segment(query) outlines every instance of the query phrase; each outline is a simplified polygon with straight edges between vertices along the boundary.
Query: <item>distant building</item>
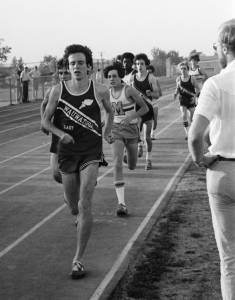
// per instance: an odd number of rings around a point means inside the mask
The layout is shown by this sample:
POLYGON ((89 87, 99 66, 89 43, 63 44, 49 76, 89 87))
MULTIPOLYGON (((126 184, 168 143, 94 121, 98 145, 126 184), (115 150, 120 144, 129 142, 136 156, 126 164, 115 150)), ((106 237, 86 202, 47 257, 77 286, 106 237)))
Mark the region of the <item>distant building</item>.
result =
POLYGON ((202 54, 201 56, 200 54, 200 61, 199 63, 200 67, 204 69, 208 76, 209 77, 214 75, 220 72, 220 66, 217 57, 217 55, 211 56, 207 56, 202 54))

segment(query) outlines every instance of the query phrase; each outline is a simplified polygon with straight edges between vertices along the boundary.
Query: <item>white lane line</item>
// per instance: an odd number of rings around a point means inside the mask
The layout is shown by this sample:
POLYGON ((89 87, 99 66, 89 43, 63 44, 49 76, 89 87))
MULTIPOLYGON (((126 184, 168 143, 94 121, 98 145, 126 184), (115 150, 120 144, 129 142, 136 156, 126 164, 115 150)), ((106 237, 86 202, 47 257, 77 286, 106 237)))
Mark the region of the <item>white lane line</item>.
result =
POLYGON ((13 130, 15 130, 19 128, 26 127, 30 125, 38 123, 39 125, 40 121, 38 121, 40 120, 36 121, 25 124, 14 127, 13 127, 3 130, 0 131, 0 134, 3 133, 13 130))
POLYGON ((170 126, 177 122, 181 117, 182 116, 178 116, 178 117, 166 126, 156 134, 156 136, 160 135, 162 133, 167 130, 170 126))
MULTIPOLYGON (((63 204, 42 220, 25 233, 16 240, 15 241, 0 252, 0 258, 1 258, 18 245, 24 240, 27 238, 43 225, 50 220, 66 207, 66 204, 63 204)), ((40 174, 44 172, 49 169, 51 168, 49 167, 45 169, 44 169, 36 174, 35 174, 20 182, 17 185, 19 185, 26 181, 30 180, 31 178, 35 177, 40 174)), ((97 178, 97 181, 99 181, 114 169, 112 168, 108 170, 103 174, 97 178)), ((11 189, 15 187, 16 185, 13 185, 11 189)), ((0 196, 1 194, 3 192, 0 192, 0 196)), ((6 192, 7 190, 3 191, 6 192)))
POLYGON ((46 171, 50 169, 50 167, 46 167, 48 168, 45 168, 42 170, 28 177, 23 180, 22 180, 7 188, 1 191, 0 190, 0 195, 2 195, 18 186, 22 184, 23 183, 24 183, 37 176, 46 171))
POLYGON ((10 118, 17 115, 21 115, 25 113, 32 112, 39 112, 39 107, 35 107, 37 108, 25 110, 21 110, 14 112, 13 110, 13 113, 5 114, 1 114, 1 110, 0 112, 0 116, 3 118, 10 117, 10 118))
POLYGON ((23 116, 20 118, 18 118, 11 120, 3 122, 0 122, 0 126, 8 124, 16 121, 20 121, 28 119, 34 117, 38 117, 41 115, 38 113, 36 114, 29 115, 27 116, 23 116))
POLYGON ((47 143, 45 143, 37 147, 33 148, 29 150, 19 154, 11 157, 2 161, 0 161, 0 165, 1 164, 14 159, 22 156, 29 153, 39 149, 45 147, 51 143, 49 142, 47 143))
POLYGON ((21 137, 15 138, 2 143, 0 143, 0 147, 1 146, 8 144, 17 140, 22 139, 26 137, 28 137, 32 135, 36 135, 35 134, 40 132, 41 131, 37 131, 23 136, 21 137))
POLYGON ((14 248, 19 244, 33 233, 44 224, 60 212, 66 205, 67 204, 64 204, 62 205, 50 214, 40 222, 38 223, 28 231, 19 238, 18 239, 3 250, 0 253, 0 258, 2 257, 14 248))
POLYGON ((148 213, 135 232, 128 242, 116 261, 115 262, 110 270, 106 275, 89 300, 99 300, 102 295, 120 268, 134 244, 149 222, 152 217, 157 211, 157 210, 161 208, 161 205, 167 195, 176 184, 181 176, 185 171, 190 161, 190 155, 189 153, 184 162, 171 179, 162 193, 156 200, 154 204, 148 213))
MULTIPOLYGON (((58 214, 58 213, 67 205, 63 204, 53 212, 50 214, 24 234, 15 241, 0 252, 0 258, 2 257, 14 248, 33 233, 48 221, 58 214)), ((48 167, 35 174, 31 176, 0 192, 0 196, 8 191, 19 185, 44 172, 49 169, 51 168, 49 167, 48 167)), ((97 178, 97 181, 99 181, 103 178, 113 170, 113 167, 109 169, 103 174, 97 178)), ((176 119, 176 120, 170 123, 171 125, 176 122, 179 118, 176 119)), ((158 134, 159 134, 165 131, 164 127, 158 134)), ((108 274, 113 270, 113 266, 112 268, 108 274)), ((123 252, 126 249, 124 248, 123 252)), ((170 126, 166 126, 167 128, 170 126)), ((116 262, 115 265, 117 265, 116 262)))

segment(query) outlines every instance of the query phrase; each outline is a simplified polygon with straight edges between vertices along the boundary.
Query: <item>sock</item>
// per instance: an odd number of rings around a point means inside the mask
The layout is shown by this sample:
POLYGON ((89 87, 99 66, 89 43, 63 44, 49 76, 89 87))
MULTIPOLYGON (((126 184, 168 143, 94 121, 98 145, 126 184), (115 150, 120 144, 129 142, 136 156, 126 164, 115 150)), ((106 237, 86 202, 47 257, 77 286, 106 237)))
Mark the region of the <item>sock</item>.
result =
POLYGON ((153 159, 152 158, 152 153, 151 152, 147 152, 146 157, 146 161, 149 160, 153 159))
POLYGON ((124 187, 125 183, 120 181, 119 182, 115 182, 115 189, 117 196, 119 205, 120 204, 121 204, 125 205, 124 194, 124 189, 125 191, 124 187))

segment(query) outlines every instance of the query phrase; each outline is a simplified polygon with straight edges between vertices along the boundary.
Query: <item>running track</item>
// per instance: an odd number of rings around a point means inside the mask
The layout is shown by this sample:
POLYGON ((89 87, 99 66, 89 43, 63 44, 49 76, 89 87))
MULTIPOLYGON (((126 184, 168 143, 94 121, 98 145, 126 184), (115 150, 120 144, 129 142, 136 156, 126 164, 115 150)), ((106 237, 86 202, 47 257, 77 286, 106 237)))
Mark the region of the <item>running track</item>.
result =
POLYGON ((125 270, 127 264, 133 257, 160 213, 160 207, 164 206, 174 185, 179 179, 187 164, 188 158, 187 144, 185 141, 177 102, 172 103, 172 95, 163 97, 159 102, 159 110, 158 139, 153 144, 153 171, 144 171, 144 158, 139 159, 137 169, 129 172, 125 167, 126 189, 126 197, 130 214, 129 218, 119 218, 115 216, 116 204, 116 198, 113 184, 111 150, 109 144, 104 144, 104 153, 110 165, 106 168, 101 168, 93 202, 94 224, 92 235, 88 245, 85 257, 87 273, 87 277, 79 281, 72 281, 69 276, 71 264, 75 249, 75 237, 76 231, 74 222, 63 202, 63 194, 61 185, 55 183, 51 178, 49 166, 49 148, 50 138, 39 131, 39 103, 34 103, 9 107, 0 107, 0 251, 0 299, 7 300, 35 300, 106 299, 112 289, 125 270))

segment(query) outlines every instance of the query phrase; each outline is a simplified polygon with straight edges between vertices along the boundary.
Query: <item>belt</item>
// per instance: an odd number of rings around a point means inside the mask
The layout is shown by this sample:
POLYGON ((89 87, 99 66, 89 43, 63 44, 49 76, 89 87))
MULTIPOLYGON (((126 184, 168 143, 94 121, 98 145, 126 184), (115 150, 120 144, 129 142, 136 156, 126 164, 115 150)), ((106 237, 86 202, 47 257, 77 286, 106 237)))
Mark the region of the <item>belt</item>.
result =
POLYGON ((217 155, 217 159, 220 161, 235 161, 235 158, 226 158, 219 155, 217 155))

